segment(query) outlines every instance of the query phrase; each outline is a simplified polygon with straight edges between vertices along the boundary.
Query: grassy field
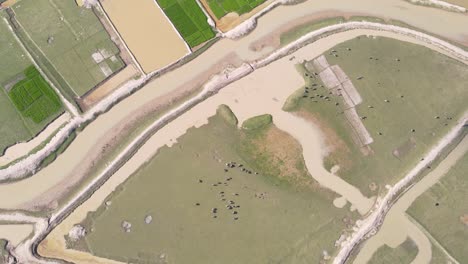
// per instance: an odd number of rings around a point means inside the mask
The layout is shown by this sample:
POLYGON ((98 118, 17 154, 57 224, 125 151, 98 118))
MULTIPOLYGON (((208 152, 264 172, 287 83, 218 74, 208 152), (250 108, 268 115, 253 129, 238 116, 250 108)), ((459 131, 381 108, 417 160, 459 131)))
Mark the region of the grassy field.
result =
POLYGON ((240 15, 247 13, 259 5, 266 1, 264 0, 207 0, 210 8, 218 19, 220 19, 227 14, 232 12, 236 13, 240 15))
POLYGON ((194 47, 207 41, 215 37, 215 33, 207 22, 207 18, 195 0, 157 0, 160 6, 190 47, 194 47))
MULTIPOLYGON (((304 77, 312 95, 319 94, 328 96, 330 101, 308 96, 303 88, 292 97, 287 107, 289 111, 305 112, 313 117, 331 137, 335 150, 326 159, 326 167, 330 168, 336 164, 340 165, 339 175, 347 181, 356 186, 366 195, 373 195, 387 184, 393 184, 405 174, 440 137, 445 134, 467 108, 468 90, 465 85, 468 81, 468 72, 466 66, 452 59, 423 47, 382 37, 370 38, 362 36, 334 47, 336 57, 329 51, 325 53, 330 65, 338 64, 350 78, 364 101, 355 108, 374 140, 370 147, 371 151, 363 152, 355 142, 353 130, 343 114, 343 102, 341 97, 328 94, 328 89, 320 87, 321 81, 311 73, 304 77), (394 154, 397 149, 399 154, 394 154)), ((305 75, 305 67, 299 67, 301 74, 305 75)))
POLYGON ((0 48, 0 131, 0 153, 4 152, 5 148, 18 142, 24 141, 28 140, 44 128, 52 119, 56 117, 60 108, 60 102, 58 102, 58 107, 52 107, 56 102, 49 105, 47 97, 41 96, 45 90, 46 93, 52 92, 45 82, 43 78, 32 71, 27 71, 35 76, 30 78, 35 80, 28 82, 24 72, 32 63, 25 54, 3 20, 7 15, 3 9, 0 13, 0 48), (26 105, 19 102, 18 109, 10 98, 16 93, 20 93, 26 90, 35 90, 37 91, 31 95, 36 97, 29 97, 23 102, 30 105, 29 109, 25 107, 26 105), (21 87, 21 83, 25 84, 26 89, 21 87), (49 112, 43 113, 45 109, 51 110, 49 112), (43 90, 37 90, 40 86, 43 90), (36 111, 38 106, 40 111, 36 111))
POLYGON ((435 185, 419 197, 412 205, 407 212, 427 230, 451 255, 461 263, 468 258, 468 252, 466 249, 466 241, 468 241, 468 208, 467 204, 468 198, 468 180, 467 176, 468 166, 468 153, 463 158, 459 160, 455 166, 451 168, 447 174, 435 185))
POLYGON ((7 24, 3 20, 6 16, 5 10, 0 10, 0 36, 2 36, 0 39, 0 86, 4 86, 7 82, 19 73, 20 73, 30 65, 32 64, 23 51, 8 28, 7 24))
POLYGON ((51 79, 54 79, 69 97, 81 96, 102 81, 108 76, 122 68, 124 64, 119 55, 119 51, 92 10, 78 7, 74 1, 40 0, 24 0, 13 6, 15 17, 23 31, 19 35, 27 46, 38 59, 51 79))
POLYGON ((386 245, 383 246, 376 251, 373 255, 371 259, 367 264, 392 264, 396 263, 401 264, 409 264, 413 261, 416 256, 418 252, 418 248, 417 247, 412 240, 408 239, 402 244, 394 249, 386 245))
POLYGON ((111 202, 109 206, 104 205, 96 212, 91 212, 83 223, 92 232, 87 235, 84 243, 68 244, 74 248, 91 251, 94 255, 132 262, 147 263, 315 263, 321 260, 324 249, 331 255, 335 249, 334 242, 355 216, 346 209, 334 208, 331 203, 334 195, 320 188, 304 169, 300 146, 292 139, 271 124, 266 124, 258 129, 240 130, 233 124, 236 119, 223 109, 204 126, 190 129, 174 146, 161 149, 158 154, 105 200, 111 202), (284 148, 286 143, 290 151, 277 153, 276 150, 284 148), (122 228, 123 221, 130 223, 132 227, 122 228), (152 216, 152 221, 146 225, 147 216, 152 216), (254 146, 261 145, 263 149, 254 146))

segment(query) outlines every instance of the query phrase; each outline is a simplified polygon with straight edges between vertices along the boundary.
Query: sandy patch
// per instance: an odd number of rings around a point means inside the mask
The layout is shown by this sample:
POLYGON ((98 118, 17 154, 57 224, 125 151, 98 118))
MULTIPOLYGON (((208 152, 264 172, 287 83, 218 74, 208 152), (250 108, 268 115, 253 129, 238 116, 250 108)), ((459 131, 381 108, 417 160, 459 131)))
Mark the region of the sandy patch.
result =
POLYGON ((85 111, 105 97, 111 93, 125 82, 136 76, 140 72, 131 64, 130 64, 116 74, 94 89, 89 93, 82 98, 79 102, 81 108, 85 111))
POLYGON ((133 1, 119 0, 104 0, 101 1, 105 11, 131 51, 145 72, 148 73, 157 70, 174 62, 190 52, 190 50, 173 26, 168 20, 163 12, 153 0, 140 0, 137 5, 133 1))
POLYGON ((29 224, 12 224, 8 225, 0 225, 0 239, 4 239, 7 240, 15 247, 30 235, 33 231, 33 226, 29 224))
POLYGON ((29 141, 16 144, 6 149, 4 155, 0 156, 0 166, 4 166, 11 162, 20 158, 26 155, 52 135, 58 129, 63 125, 70 120, 71 116, 68 112, 65 112, 51 123, 42 131, 35 137, 29 141))
POLYGON ((340 198, 337 198, 333 201, 333 205, 338 208, 342 208, 347 204, 347 200, 343 197, 338 197, 340 198))

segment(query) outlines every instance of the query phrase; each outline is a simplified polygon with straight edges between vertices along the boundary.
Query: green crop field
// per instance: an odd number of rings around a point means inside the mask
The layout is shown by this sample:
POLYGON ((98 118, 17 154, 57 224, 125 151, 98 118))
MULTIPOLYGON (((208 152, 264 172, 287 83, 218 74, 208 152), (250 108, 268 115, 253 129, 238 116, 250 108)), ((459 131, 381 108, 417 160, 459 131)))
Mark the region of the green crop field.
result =
POLYGON ((233 12, 241 15, 249 12, 256 7, 266 1, 264 0, 208 0, 208 4, 210 8, 218 19, 220 19, 227 14, 233 12))
POLYGON ((49 77, 53 81, 57 84, 68 98, 72 98, 83 95, 91 89, 124 66, 123 62, 119 56, 119 51, 116 45, 111 41, 110 37, 92 10, 78 7, 74 1, 42 0, 24 0, 13 6, 15 17, 19 24, 18 34, 33 55, 49 77))
POLYGON ((14 85, 8 94, 18 110, 21 112, 24 117, 32 119, 36 123, 38 124, 52 116, 58 113, 61 108, 61 102, 58 96, 39 73, 37 69, 32 66, 24 71, 25 78, 14 85))
MULTIPOLYGON (((7 16, 3 9, 0 13, 0 97, 0 153, 4 152, 5 148, 18 142, 27 141, 44 128, 51 120, 57 116, 56 112, 37 123, 32 119, 41 112, 35 113, 31 111, 37 104, 28 110, 22 108, 26 111, 22 114, 15 106, 8 93, 12 91, 15 84, 18 85, 18 81, 27 77, 22 72, 29 67, 32 63, 22 49, 15 39, 13 34, 8 28, 7 24, 2 19, 7 16), (31 115, 31 118, 23 116, 23 114, 31 115)), ((43 78, 39 76, 35 78, 39 85, 43 85, 43 78)), ((44 98, 39 100, 40 104, 45 103, 44 98)), ((26 89, 35 89, 34 86, 26 89)), ((40 96, 39 92, 36 96, 40 96)), ((30 84, 25 84, 30 87, 30 84)))
POLYGON ((448 172, 440 181, 416 199, 407 212, 435 238, 450 254, 461 263, 468 259, 468 252, 466 249, 468 238, 468 182, 467 174, 468 170, 468 154, 465 154, 448 172))
POLYGON ((371 259, 367 264, 396 264, 394 263, 403 264, 410 264, 414 259, 418 253, 418 249, 414 242, 408 238, 408 239, 396 248, 394 249, 386 245, 379 248, 373 255, 371 259))
POLYGON ((207 18, 201 9, 195 1, 196 0, 157 0, 160 6, 190 47, 194 47, 207 41, 213 38, 215 34, 213 30, 207 22, 207 18))
POLYGON ((263 122, 258 128, 246 130, 236 128, 237 120, 228 108, 224 107, 201 128, 192 128, 171 147, 165 147, 117 189, 96 212, 91 212, 81 224, 91 231, 79 244, 68 241, 68 246, 80 250, 89 250, 93 255, 135 263, 317 263, 322 259, 324 251, 331 255, 337 248, 333 245, 344 229, 349 228, 356 216, 347 208, 339 209, 331 205, 335 195, 321 188, 305 170, 300 146, 296 141, 270 123, 263 122), (274 152, 287 146, 289 151, 274 152), (146 223, 149 216, 152 221, 146 223))
POLYGON ((328 89, 324 88, 319 78, 312 73, 307 73, 304 65, 298 67, 306 82, 307 91, 303 88, 290 98, 286 110, 306 113, 318 122, 332 139, 335 149, 325 160, 325 164, 328 169, 337 164, 341 166, 337 174, 347 181, 361 189, 363 193, 369 196, 377 194, 387 184, 393 184, 421 159, 423 154, 447 132, 467 109, 468 91, 466 87, 468 76, 467 66, 455 60, 421 46, 382 37, 375 38, 363 36, 343 43, 333 48, 337 57, 333 56, 331 50, 325 53, 330 65, 339 65, 352 81, 364 101, 356 107, 358 115, 363 118, 362 122, 375 141, 369 145, 370 150, 362 151, 352 138, 356 136, 343 113, 343 97, 328 94, 328 89), (317 95, 328 96, 330 101, 323 100, 317 95), (399 155, 395 155, 395 150, 399 150, 399 155))

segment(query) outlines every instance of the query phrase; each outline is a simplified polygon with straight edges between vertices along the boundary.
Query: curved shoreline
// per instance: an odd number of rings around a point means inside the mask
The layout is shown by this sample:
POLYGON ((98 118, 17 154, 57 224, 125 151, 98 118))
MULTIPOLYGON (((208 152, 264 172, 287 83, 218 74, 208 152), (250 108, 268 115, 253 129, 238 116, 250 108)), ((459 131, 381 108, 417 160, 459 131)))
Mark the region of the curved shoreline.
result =
MULTIPOLYGON (((257 69, 267 65, 272 62, 279 58, 283 57, 291 52, 300 48, 297 44, 302 44, 311 38, 324 33, 323 29, 317 31, 307 35, 296 42, 281 49, 264 59, 256 61, 255 63, 252 63, 253 68, 257 69)), ((66 217, 68 212, 73 207, 73 203, 69 203, 69 204, 51 218, 51 222, 56 224, 66 217)), ((242 77, 251 72, 248 65, 245 65, 237 70, 241 71, 232 77, 235 80, 242 77)), ((211 83, 206 86, 204 92, 205 94, 214 91, 209 88, 218 89, 220 88, 213 85, 213 83, 220 82, 220 80, 213 79, 211 83)), ((353 27, 361 24, 364 22, 352 22, 347 26, 353 27)), ((444 43, 440 41, 439 46, 442 46, 448 49, 444 49, 453 51, 449 46, 443 45, 444 43)), ((431 38, 424 38, 424 36, 418 34, 419 39, 428 41, 431 38)), ((462 58, 466 58, 466 54, 459 54, 462 58)), ((83 193, 89 190, 94 188, 88 187, 83 193)), ((327 30, 335 30, 335 27, 332 27, 327 30)), ((73 201, 76 202, 81 198, 79 197, 73 201)), ((374 22, 371 26, 377 26, 374 22)), ((368 23, 364 23, 364 25, 368 25, 368 23)), ((187 105, 183 106, 187 108, 187 105)), ((455 51, 456 54, 456 48, 455 51)))
MULTIPOLYGON (((333 33, 333 31, 342 29, 347 30, 351 30, 359 28, 388 31, 398 34, 409 36, 420 40, 443 49, 445 51, 463 60, 467 60, 468 57, 466 52, 446 42, 425 34, 416 31, 394 26, 390 26, 376 23, 362 22, 349 22, 343 24, 330 26, 310 33, 302 37, 298 40, 285 47, 280 49, 264 59, 258 60, 252 63, 252 67, 256 69, 263 67, 276 60, 287 55, 292 52, 302 47, 301 45, 306 45, 307 41, 322 34, 329 33, 333 33)), ((221 88, 229 83, 227 79, 223 80, 222 78, 217 80, 212 80, 211 86, 209 85, 205 86, 205 91, 201 94, 205 95, 216 92, 216 90, 221 88), (221 85, 221 87, 217 87, 216 84, 221 85)), ((69 126, 68 129, 63 129, 64 132, 70 131, 84 122, 93 118, 95 113, 97 113, 106 108, 95 108, 95 112, 87 114, 87 117, 79 118, 74 118, 72 121, 73 125, 69 126)), ((248 70, 251 66, 244 65, 238 74, 235 74, 229 82, 232 82, 243 77, 248 74, 250 70, 248 70)), ((136 87, 141 84, 141 79, 139 83, 134 81, 129 84, 129 90, 120 89, 117 91, 122 94, 129 93, 133 87, 136 87)), ((52 219, 52 221, 59 219, 59 214, 73 209, 70 203, 62 209, 52 219)), ((100 106, 107 104, 109 105, 113 103, 112 99, 107 98, 108 100, 100 106)), ((44 234, 51 230, 47 226, 44 231, 44 234)), ((184 104, 182 108, 177 108, 180 110, 184 107, 190 108, 190 106, 184 104)), ((66 138, 66 133, 62 133, 63 138, 66 138)), ((18 166, 21 169, 29 169, 24 167, 18 166)), ((32 241, 38 242, 33 239, 32 241)), ((22 164, 25 166, 28 164, 22 164)), ((339 263, 343 262, 335 262, 339 263)))

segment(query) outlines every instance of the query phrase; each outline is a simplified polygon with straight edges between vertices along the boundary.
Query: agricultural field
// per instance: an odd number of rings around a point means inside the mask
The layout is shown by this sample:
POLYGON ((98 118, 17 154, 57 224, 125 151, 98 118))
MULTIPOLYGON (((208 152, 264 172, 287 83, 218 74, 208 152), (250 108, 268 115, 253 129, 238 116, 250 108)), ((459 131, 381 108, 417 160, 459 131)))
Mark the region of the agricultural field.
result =
POLYGON ((417 247, 412 240, 408 238, 408 239, 396 248, 392 248, 386 245, 378 249, 374 254, 368 264, 391 264, 395 263, 404 264, 409 264, 413 261, 416 256, 418 252, 418 248, 417 247))
POLYGON ((362 36, 341 44, 326 52, 325 57, 330 65, 339 65, 354 85, 362 102, 355 106, 357 120, 369 134, 373 142, 367 145, 362 140, 363 136, 353 124, 356 120, 350 120, 346 114, 347 104, 339 93, 332 93, 321 81, 317 74, 321 69, 311 63, 299 65, 298 70, 305 78, 305 87, 296 92, 285 106, 286 110, 296 112, 316 122, 329 137, 329 144, 333 150, 325 159, 325 165, 329 170, 335 165, 339 165, 338 175, 350 183, 360 188, 363 193, 368 196, 376 195, 387 184, 392 184, 399 180, 409 168, 413 166, 431 146, 453 126, 457 120, 467 109, 468 90, 465 85, 468 81, 468 73, 466 65, 429 49, 420 46, 382 37, 368 37, 362 36))
POLYGON ((59 97, 44 79, 35 67, 32 66, 24 71, 24 79, 15 84, 8 93, 10 98, 21 113, 23 117, 31 119, 34 123, 39 124, 50 117, 57 114, 61 108, 61 103, 59 97))
POLYGON ((6 148, 18 142, 27 141, 39 132, 53 119, 57 116, 62 104, 58 101, 48 106, 48 97, 43 97, 43 92, 50 94, 55 94, 31 65, 32 63, 17 42, 3 19, 6 15, 4 11, 0 11, 0 45, 2 48, 0 51, 0 122, 0 154, 2 154, 6 148), (31 91, 33 97, 25 97, 27 101, 19 101, 17 107, 11 97, 15 97, 16 92, 19 94, 31 91), (57 102, 59 107, 53 107, 57 102), (30 73, 30 77, 25 76, 30 73))
POLYGON ((215 34, 213 30, 207 21, 207 18, 195 0, 156 0, 167 16, 190 47, 194 47, 207 41, 213 38, 215 34))
POLYGON ((468 258, 468 253, 466 249, 466 241, 468 241, 468 208, 467 204, 468 198, 468 180, 467 176, 468 166, 468 154, 465 154, 448 172, 437 184, 433 186, 419 197, 416 200, 407 211, 411 216, 431 234, 433 238, 457 260, 461 263, 468 258))
POLYGON ((192 128, 171 147, 165 147, 108 197, 96 212, 90 212, 82 224, 89 232, 84 239, 78 241, 67 238, 69 247, 90 252, 94 255, 127 262, 150 263, 266 263, 271 262, 294 263, 316 263, 336 250, 334 243, 340 236, 342 231, 350 227, 357 214, 349 212, 349 208, 335 208, 332 204, 335 195, 319 186, 306 171, 300 145, 288 135, 277 129, 271 121, 271 116, 262 116, 245 122, 242 129, 237 128, 237 120, 228 107, 221 105, 216 116, 209 118, 209 123, 199 128, 192 128))
POLYGON ((40 0, 23 0, 12 7, 15 22, 19 36, 51 80, 59 87, 68 98, 74 98, 82 96, 108 77, 122 68, 124 64, 119 55, 119 50, 112 40, 92 10, 78 7, 74 1, 40 0))
POLYGON ((219 20, 227 14, 232 12, 236 13, 240 15, 247 13, 259 5, 266 1, 264 0, 207 0, 208 4, 210 8, 219 20))

